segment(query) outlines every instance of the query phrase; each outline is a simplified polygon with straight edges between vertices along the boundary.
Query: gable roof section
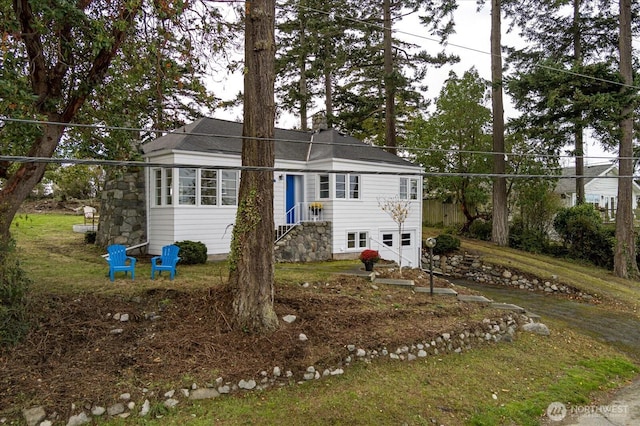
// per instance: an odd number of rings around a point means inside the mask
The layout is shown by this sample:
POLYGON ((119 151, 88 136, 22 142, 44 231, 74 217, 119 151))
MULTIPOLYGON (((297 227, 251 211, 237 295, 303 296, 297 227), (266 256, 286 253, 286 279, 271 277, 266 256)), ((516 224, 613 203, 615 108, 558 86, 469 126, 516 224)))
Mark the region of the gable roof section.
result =
MULTIPOLYGON (((275 128, 275 153, 276 159, 306 162, 316 160, 336 158, 414 167, 419 166, 379 148, 364 143, 355 138, 343 135, 334 129, 322 130, 315 132, 309 132, 275 128)), ((182 127, 171 133, 160 137, 143 145, 144 156, 151 156, 155 153, 162 151, 181 151, 241 155, 242 138, 242 123, 210 118, 200 118, 194 122, 182 127)))
MULTIPOLYGON (((575 167, 562 168, 562 174, 556 186, 555 192, 562 194, 572 193, 576 193, 576 171, 575 167)), ((592 181, 594 179, 607 173, 611 169, 615 167, 613 164, 605 164, 601 165, 584 166, 584 181, 585 185, 592 181)))

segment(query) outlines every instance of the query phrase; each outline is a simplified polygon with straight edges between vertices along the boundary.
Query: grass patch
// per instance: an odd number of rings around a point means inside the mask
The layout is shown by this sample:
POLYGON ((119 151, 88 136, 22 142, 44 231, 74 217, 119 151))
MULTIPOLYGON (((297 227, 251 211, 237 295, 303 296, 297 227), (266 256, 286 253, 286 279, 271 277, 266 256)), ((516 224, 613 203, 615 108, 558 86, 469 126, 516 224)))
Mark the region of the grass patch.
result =
MULTIPOLYGON (((515 342, 476 349, 461 355, 455 354, 429 358, 409 363, 403 362, 379 361, 371 364, 359 363, 347 370, 343 376, 287 386, 267 392, 251 392, 233 397, 221 397, 213 401, 193 403, 160 419, 135 420, 141 425, 180 425, 186 422, 191 425, 226 424, 273 424, 306 425, 342 424, 359 425, 382 424, 537 425, 550 402, 585 404, 593 393, 620 386, 639 372, 630 361, 613 351, 578 334, 567 333, 553 338, 522 334, 515 342)), ((106 424, 126 424, 123 420, 106 424)))
POLYGON ((488 242, 468 239, 462 239, 461 250, 480 254, 485 262, 510 268, 545 279, 551 279, 552 275, 556 275, 562 283, 586 292, 590 294, 612 299, 633 313, 637 313, 640 306, 640 282, 622 279, 614 276, 611 271, 582 263, 534 253, 523 252, 506 247, 500 247, 488 242))

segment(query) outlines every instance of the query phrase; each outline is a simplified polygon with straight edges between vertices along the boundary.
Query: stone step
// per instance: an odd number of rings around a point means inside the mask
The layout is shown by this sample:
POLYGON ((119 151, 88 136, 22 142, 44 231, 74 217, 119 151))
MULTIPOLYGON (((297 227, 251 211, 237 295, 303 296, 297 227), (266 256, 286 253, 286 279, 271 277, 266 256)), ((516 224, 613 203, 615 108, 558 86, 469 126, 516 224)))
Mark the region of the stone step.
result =
MULTIPOLYGON (((430 273, 429 266, 430 265, 422 263, 421 267, 422 271, 428 274, 430 273)), ((443 271, 439 268, 435 268, 434 266, 433 273, 435 275, 445 275, 443 271)))
POLYGON ((409 288, 414 288, 415 284, 413 280, 394 279, 382 278, 376 278, 375 281, 378 284, 382 284, 391 285, 409 288))
POLYGON ((370 272, 362 270, 355 270, 353 271, 347 271, 336 273, 339 275, 344 275, 355 276, 370 280, 372 282, 376 280, 376 276, 375 272, 370 272))
MULTIPOLYGON (((445 295, 456 296, 458 293, 454 290, 450 288, 433 287, 433 294, 436 295, 445 295)), ((417 293, 425 293, 430 294, 430 288, 428 287, 415 287, 414 290, 417 293)))
POLYGON ((487 304, 492 302, 492 300, 485 297, 486 296, 478 295, 458 295, 457 297, 459 301, 466 302, 483 303, 487 303, 487 304))
POLYGON ((506 303, 496 303, 491 303, 491 307, 496 309, 500 309, 513 311, 519 313, 525 313, 526 311, 525 309, 517 305, 506 303))

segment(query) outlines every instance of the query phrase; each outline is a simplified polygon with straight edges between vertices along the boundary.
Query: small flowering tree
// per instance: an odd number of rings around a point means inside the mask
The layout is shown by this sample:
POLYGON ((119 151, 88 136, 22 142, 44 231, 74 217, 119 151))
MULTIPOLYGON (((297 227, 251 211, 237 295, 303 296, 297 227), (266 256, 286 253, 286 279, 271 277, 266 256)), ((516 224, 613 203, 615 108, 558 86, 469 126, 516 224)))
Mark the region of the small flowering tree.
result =
POLYGON ((404 224, 410 212, 411 204, 410 200, 401 199, 397 196, 382 198, 378 198, 378 206, 391 217, 398 226, 398 239, 399 243, 398 248, 398 264, 402 272, 402 233, 404 226, 404 224))

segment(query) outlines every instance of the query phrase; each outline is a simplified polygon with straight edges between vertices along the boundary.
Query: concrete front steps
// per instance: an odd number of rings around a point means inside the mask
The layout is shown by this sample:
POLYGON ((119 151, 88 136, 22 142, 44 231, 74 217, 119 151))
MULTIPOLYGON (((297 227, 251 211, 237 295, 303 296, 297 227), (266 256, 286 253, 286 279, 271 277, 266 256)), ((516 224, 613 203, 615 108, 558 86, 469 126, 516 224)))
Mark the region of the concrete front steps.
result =
MULTIPOLYGON (((536 322, 540 317, 536 314, 527 311, 523 308, 517 305, 512 304, 495 302, 481 295, 465 295, 459 294, 454 290, 450 288, 433 287, 433 295, 455 296, 460 302, 475 303, 480 303, 492 308, 512 311, 518 313, 524 313, 536 322)), ((371 272, 359 270, 341 273, 347 275, 358 276, 376 283, 404 288, 411 290, 417 293, 431 294, 431 289, 428 287, 415 286, 415 282, 412 280, 381 278, 376 277, 375 272, 371 272)))

